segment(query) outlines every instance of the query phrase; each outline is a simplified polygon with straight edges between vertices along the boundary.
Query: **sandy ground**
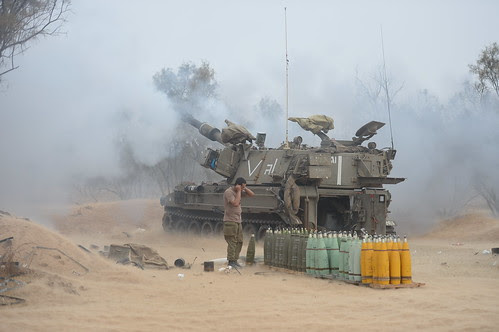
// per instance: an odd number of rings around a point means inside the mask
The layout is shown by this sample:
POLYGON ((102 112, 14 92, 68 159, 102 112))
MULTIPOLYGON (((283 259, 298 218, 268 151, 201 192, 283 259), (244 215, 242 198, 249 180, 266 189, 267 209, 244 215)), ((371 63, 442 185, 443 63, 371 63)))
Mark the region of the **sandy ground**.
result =
MULTIPOLYGON (((499 222, 482 215, 467 216, 443 223, 426 237, 410 238, 414 281, 426 283, 422 288, 381 290, 347 284, 341 281, 316 279, 302 274, 273 269, 261 264, 228 273, 217 271, 223 264, 217 264, 214 272, 204 272, 201 262, 225 256, 225 243, 222 237, 202 238, 193 236, 164 233, 160 226, 162 211, 156 200, 135 200, 124 202, 102 203, 76 207, 67 215, 52 216, 53 230, 14 216, 0 215, 0 240, 14 235, 15 259, 28 266, 31 272, 16 279, 26 282, 25 286, 1 294, 25 299, 25 303, 0 306, 0 331, 7 331, 108 331, 273 330, 296 330, 323 331, 328 328, 346 328, 352 330, 387 331, 403 330, 468 331, 499 331, 499 257, 482 252, 499 246, 499 222), (112 263, 97 253, 105 244, 141 243, 156 249, 172 267, 175 259, 182 258, 188 263, 194 263, 190 269, 146 270, 112 263), (87 248, 98 246, 89 253, 78 247, 79 243, 87 248), (58 249, 63 252, 46 249, 32 249, 37 246, 58 249)), ((263 256, 263 244, 257 244, 257 256, 263 256)))

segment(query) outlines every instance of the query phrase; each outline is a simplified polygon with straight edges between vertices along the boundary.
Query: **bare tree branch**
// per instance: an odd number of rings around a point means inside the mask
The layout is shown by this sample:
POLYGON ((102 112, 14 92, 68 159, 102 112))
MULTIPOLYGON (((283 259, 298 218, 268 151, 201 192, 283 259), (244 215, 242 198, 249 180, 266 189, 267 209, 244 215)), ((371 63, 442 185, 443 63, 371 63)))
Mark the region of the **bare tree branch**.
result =
POLYGON ((483 175, 476 175, 474 181, 474 187, 478 194, 480 196, 484 199, 492 213, 495 217, 499 217, 499 198, 496 193, 494 187, 489 183, 491 183, 490 179, 483 175))
POLYGON ((483 96, 485 92, 489 90, 489 84, 499 97, 499 45, 495 42, 489 46, 485 47, 475 65, 469 65, 470 72, 478 76, 478 82, 475 83, 475 87, 478 92, 483 96))
POLYGON ((14 58, 27 50, 30 42, 35 40, 42 36, 51 36, 59 34, 63 23, 66 22, 66 15, 69 11, 71 0, 0 0, 0 68, 10 66, 10 68, 0 73, 0 78, 7 73, 20 67, 15 65, 14 58))

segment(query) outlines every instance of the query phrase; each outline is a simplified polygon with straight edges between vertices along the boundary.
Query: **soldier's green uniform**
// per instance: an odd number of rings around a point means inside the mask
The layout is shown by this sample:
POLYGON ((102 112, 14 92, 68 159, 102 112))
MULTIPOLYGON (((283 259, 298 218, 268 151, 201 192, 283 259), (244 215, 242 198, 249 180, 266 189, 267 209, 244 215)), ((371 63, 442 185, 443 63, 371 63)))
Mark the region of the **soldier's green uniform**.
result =
POLYGON ((242 223, 241 214, 242 210, 240 205, 238 206, 233 206, 230 202, 236 198, 236 191, 233 187, 229 187, 224 194, 224 206, 225 210, 224 215, 224 228, 223 230, 225 239, 228 245, 227 248, 227 259, 229 262, 238 260, 240 252, 242 248, 243 242, 242 223))

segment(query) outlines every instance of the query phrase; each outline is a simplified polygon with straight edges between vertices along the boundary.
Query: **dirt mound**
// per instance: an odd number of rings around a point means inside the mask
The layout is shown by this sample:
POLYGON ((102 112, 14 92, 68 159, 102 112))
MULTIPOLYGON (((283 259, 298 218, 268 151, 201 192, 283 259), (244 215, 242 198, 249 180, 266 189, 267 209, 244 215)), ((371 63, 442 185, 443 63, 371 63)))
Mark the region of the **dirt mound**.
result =
POLYGON ((66 216, 57 215, 52 217, 56 228, 63 234, 91 234, 110 233, 127 229, 135 229, 139 228, 146 229, 150 228, 151 222, 160 223, 163 212, 158 200, 134 200, 107 202, 88 204, 84 206, 72 206, 70 215, 66 216))
POLYGON ((499 220, 492 218, 484 213, 473 213, 440 222, 437 227, 424 236, 426 238, 445 239, 449 239, 457 241, 479 242, 480 241, 499 241, 499 220))
POLYGON ((13 260, 20 263, 22 267, 35 271, 40 271, 60 275, 82 275, 87 273, 90 269, 102 267, 105 263, 103 259, 95 254, 91 254, 62 236, 44 227, 33 222, 11 216, 2 215, 0 218, 0 239, 13 237, 12 240, 4 242, 0 250, 0 255, 4 255, 11 252, 13 260))
MULTIPOLYGON (((74 243, 70 239, 34 222, 5 214, 0 214, 0 241, 5 239, 0 244, 0 261, 5 261, 0 266, 0 276, 6 278, 7 283, 2 286, 2 295, 12 296, 16 299, 31 306, 51 306, 48 304, 68 305, 85 303, 85 299, 94 287, 100 295, 104 290, 118 281, 126 287, 130 285, 145 282, 131 270, 125 266, 115 264, 100 255, 95 250, 91 251, 74 243)), ((20 315, 22 323, 24 315, 20 315)), ((6 297, 1 297, 4 302, 6 297)))

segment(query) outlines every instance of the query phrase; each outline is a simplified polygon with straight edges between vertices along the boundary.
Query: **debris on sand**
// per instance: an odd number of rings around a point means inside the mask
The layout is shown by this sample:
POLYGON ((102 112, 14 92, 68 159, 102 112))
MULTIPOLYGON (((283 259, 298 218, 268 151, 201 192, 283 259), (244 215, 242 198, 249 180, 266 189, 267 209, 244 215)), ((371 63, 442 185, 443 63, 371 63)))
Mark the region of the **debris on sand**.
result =
POLYGON ((169 267, 166 260, 158 254, 158 252, 151 248, 144 245, 138 244, 130 244, 121 245, 111 244, 107 257, 112 260, 118 263, 125 264, 133 264, 139 267, 144 268, 169 269, 169 267))
POLYGON ((87 252, 90 253, 91 251, 82 245, 78 245, 78 247, 87 252))
POLYGON ((25 300, 21 298, 11 296, 1 295, 0 296, 0 305, 12 305, 21 303, 25 302, 25 300))
POLYGON ((12 235, 11 237, 5 238, 0 240, 0 243, 8 242, 9 241, 13 240, 13 239, 12 235))
POLYGON ((183 258, 179 258, 175 260, 174 263, 175 267, 184 267, 185 265, 185 260, 183 258))
MULTIPOLYGON (((85 270, 85 272, 89 272, 89 269, 73 258, 61 250, 57 248, 46 247, 42 246, 35 246, 34 249, 39 249, 58 252, 68 258, 68 259, 76 264, 85 270)), ((86 250, 89 252, 87 248, 86 250)))

